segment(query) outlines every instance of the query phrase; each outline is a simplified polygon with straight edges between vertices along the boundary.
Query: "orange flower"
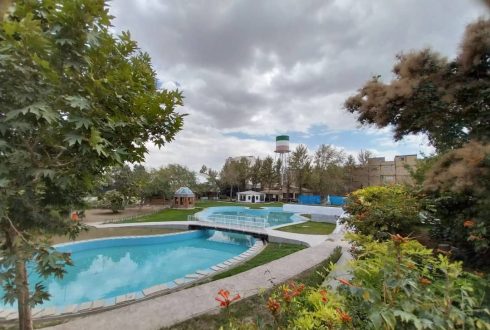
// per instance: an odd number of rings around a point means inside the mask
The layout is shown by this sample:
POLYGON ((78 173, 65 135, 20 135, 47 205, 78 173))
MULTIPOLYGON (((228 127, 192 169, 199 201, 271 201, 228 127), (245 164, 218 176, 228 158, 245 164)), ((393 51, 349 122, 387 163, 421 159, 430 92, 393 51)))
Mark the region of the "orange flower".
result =
POLYGON ((352 317, 347 313, 337 308, 337 312, 339 315, 342 322, 347 323, 352 321, 352 317))
POLYGON ((471 228, 475 226, 476 222, 470 219, 465 221, 464 221, 463 225, 465 226, 463 227, 470 228, 471 228))
POLYGON ((278 314, 280 310, 281 305, 280 304, 277 300, 271 297, 270 296, 267 303, 267 307, 272 314, 278 314))
POLYGON ((342 284, 348 286, 353 286, 349 281, 343 278, 338 278, 337 281, 338 281, 342 284))
POLYGON ((223 308, 228 308, 231 303, 241 298, 239 294, 237 294, 232 298, 230 300, 230 292, 227 290, 220 289, 218 293, 219 297, 217 297, 214 299, 220 303, 219 306, 223 308))
POLYGON ((395 244, 400 244, 405 243, 409 241, 409 238, 407 237, 402 237, 401 235, 397 234, 393 235, 391 235, 391 238, 394 243, 395 241, 395 244))
POLYGON ((319 291, 321 292, 320 293, 322 297, 321 299, 323 303, 327 303, 328 302, 327 291, 323 289, 319 291))
POLYGON ((295 297, 301 294, 304 289, 304 284, 302 284, 298 285, 297 283, 293 282, 292 282, 287 285, 282 286, 283 296, 283 300, 288 303, 295 297))
POLYGON ((428 285, 432 283, 432 281, 425 277, 421 277, 419 281, 422 285, 428 285))
POLYGON ((71 214, 71 220, 74 221, 74 222, 79 220, 79 217, 77 212, 75 211, 74 210, 71 214))

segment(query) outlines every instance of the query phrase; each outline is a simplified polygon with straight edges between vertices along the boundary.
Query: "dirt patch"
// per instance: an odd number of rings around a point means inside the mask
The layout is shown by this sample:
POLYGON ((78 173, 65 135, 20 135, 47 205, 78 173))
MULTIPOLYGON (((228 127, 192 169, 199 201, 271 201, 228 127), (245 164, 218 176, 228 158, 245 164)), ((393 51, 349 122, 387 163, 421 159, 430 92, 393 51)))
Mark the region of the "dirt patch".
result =
MULTIPOLYGON (((154 235, 172 233, 182 231, 174 229, 150 228, 99 228, 89 227, 89 230, 86 232, 82 232, 76 239, 76 241, 91 239, 108 237, 125 236, 133 236, 154 235)), ((63 243, 71 241, 65 236, 55 236, 52 240, 53 244, 63 243)))

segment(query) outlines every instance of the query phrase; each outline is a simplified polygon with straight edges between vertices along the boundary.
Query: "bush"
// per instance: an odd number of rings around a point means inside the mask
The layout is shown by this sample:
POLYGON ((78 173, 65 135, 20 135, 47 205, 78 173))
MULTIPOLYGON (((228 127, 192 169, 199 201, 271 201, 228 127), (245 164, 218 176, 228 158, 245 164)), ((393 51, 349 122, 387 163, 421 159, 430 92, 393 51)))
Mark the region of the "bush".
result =
POLYGON ((350 215, 344 221, 350 228, 359 233, 366 235, 372 235, 378 239, 387 239, 390 234, 400 233, 404 234, 408 233, 412 230, 413 226, 420 223, 419 213, 420 211, 420 202, 416 195, 410 191, 408 187, 400 185, 394 185, 392 186, 373 186, 358 190, 349 195, 345 209, 350 215))
POLYGON ((121 210, 124 210, 124 197, 121 193, 116 190, 110 190, 106 192, 105 192, 102 198, 102 207, 105 208, 111 209, 114 213, 116 213, 121 210))
POLYGON ((434 256, 431 251, 416 241, 405 238, 399 235, 393 235, 389 241, 377 242, 368 237, 352 235, 351 238, 357 247, 357 258, 352 264, 354 279, 350 282, 346 282, 340 292, 347 300, 346 304, 357 328, 370 329, 490 329, 488 310, 482 308, 485 291, 489 290, 488 282, 478 276, 462 271, 462 262, 451 262, 445 254, 434 256))

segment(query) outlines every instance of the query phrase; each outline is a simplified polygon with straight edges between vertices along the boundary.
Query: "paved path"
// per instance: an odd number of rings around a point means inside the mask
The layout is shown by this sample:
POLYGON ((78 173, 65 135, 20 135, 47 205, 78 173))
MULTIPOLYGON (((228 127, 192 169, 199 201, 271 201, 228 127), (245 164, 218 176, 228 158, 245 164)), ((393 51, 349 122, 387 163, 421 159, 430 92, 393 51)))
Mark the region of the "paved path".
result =
POLYGON ((275 284, 285 281, 317 265, 327 258, 337 245, 345 245, 346 243, 340 240, 341 234, 331 235, 332 241, 324 241, 316 245, 250 270, 233 276, 187 289, 113 310, 72 320, 64 324, 48 328, 63 330, 80 329, 95 330, 102 329, 106 330, 117 329, 151 330, 173 325, 188 319, 218 309, 215 298, 219 289, 227 289, 233 294, 238 293, 243 297, 248 297, 257 294, 261 288, 270 288, 275 284))

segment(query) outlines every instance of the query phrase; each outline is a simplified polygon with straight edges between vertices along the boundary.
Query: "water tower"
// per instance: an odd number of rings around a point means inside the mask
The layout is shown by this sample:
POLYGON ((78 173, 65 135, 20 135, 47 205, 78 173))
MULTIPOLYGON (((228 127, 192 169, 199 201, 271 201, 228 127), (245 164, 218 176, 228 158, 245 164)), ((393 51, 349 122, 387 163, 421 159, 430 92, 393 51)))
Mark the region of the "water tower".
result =
POLYGON ((276 147, 275 152, 278 156, 278 157, 281 161, 281 190, 284 185, 285 180, 287 180, 286 175, 287 175, 288 157, 288 153, 290 152, 289 147, 289 136, 287 135, 279 135, 281 136, 276 136, 276 147))

